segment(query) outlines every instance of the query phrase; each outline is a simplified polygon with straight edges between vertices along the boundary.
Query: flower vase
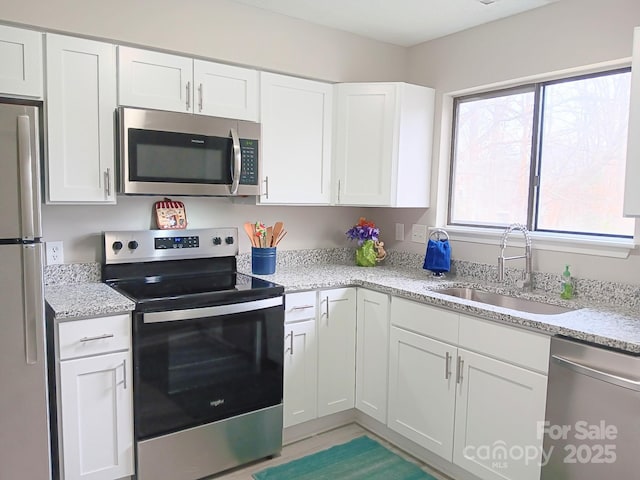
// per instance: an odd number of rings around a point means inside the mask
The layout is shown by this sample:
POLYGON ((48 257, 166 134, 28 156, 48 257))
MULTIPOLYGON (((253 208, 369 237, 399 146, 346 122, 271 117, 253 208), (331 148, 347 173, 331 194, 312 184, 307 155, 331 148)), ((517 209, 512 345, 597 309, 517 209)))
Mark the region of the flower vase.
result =
POLYGON ((372 267, 376 265, 376 260, 377 256, 374 247, 374 240, 365 240, 362 245, 356 248, 355 260, 357 266, 372 267))

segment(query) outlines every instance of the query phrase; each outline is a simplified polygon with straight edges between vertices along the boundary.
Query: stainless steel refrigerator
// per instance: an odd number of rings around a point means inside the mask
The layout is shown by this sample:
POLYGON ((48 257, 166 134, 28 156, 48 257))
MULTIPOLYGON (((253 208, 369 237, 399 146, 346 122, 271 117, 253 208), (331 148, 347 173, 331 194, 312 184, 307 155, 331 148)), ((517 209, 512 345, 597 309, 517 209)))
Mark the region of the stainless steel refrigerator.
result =
POLYGON ((49 480, 51 473, 44 322, 43 270, 40 216, 40 141, 39 136, 40 110, 37 104, 18 104, 8 99, 0 99, 0 380, 0 479, 49 480))

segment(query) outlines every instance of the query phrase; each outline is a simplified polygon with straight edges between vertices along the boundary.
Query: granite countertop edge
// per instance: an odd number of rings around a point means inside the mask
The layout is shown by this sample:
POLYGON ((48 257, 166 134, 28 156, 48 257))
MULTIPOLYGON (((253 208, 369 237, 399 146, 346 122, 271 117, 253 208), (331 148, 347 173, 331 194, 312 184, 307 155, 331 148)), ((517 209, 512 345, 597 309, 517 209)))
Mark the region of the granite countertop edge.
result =
MULTIPOLYGON (((522 312, 457 298, 438 293, 438 289, 456 286, 468 286, 501 292, 499 286, 480 282, 476 279, 452 276, 439 279, 432 277, 429 272, 413 268, 380 266, 369 268, 335 264, 320 264, 301 267, 279 267, 275 274, 254 276, 283 285, 286 293, 327 288, 359 286, 466 314, 551 335, 560 335, 640 355, 640 313, 627 309, 621 309, 614 306, 597 304, 579 299, 567 301, 538 292, 516 295, 569 307, 576 310, 556 315, 544 315, 522 312)), ((75 284, 47 285, 45 291, 46 300, 57 321, 69 320, 128 312, 135 308, 134 302, 100 281, 75 284)), ((241 273, 251 274, 250 269, 238 268, 241 273)))

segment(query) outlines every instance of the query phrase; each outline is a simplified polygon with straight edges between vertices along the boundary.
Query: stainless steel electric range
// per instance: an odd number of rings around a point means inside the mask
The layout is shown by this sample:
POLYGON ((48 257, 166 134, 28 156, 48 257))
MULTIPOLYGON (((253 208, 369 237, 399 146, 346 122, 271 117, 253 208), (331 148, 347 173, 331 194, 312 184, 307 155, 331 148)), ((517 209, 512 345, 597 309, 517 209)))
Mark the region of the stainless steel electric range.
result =
POLYGON ((282 446, 283 345, 284 313, 283 286, 236 272, 237 228, 104 232, 104 248, 103 281, 137 303, 133 315, 134 410, 137 480, 195 480, 241 464, 278 453, 282 446))

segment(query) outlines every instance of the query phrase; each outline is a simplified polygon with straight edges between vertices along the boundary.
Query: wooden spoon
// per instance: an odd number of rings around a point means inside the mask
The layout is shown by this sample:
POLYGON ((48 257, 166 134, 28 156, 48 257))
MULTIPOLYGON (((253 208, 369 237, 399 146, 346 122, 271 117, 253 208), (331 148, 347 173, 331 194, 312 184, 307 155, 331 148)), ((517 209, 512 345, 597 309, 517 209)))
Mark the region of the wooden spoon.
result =
POLYGON ((273 228, 273 232, 272 237, 274 245, 272 246, 275 246, 283 229, 284 225, 282 221, 278 221, 274 224, 273 228))
POLYGON ((268 228, 267 226, 266 239, 266 246, 268 247, 272 247, 273 235, 273 227, 269 226, 268 228))
POLYGON ((279 237, 275 240, 274 245, 274 247, 278 245, 281 240, 286 236, 287 232, 288 231, 282 231, 279 237))
POLYGON ((245 223, 244 224, 244 229, 250 240, 252 246, 256 247, 256 242, 255 244, 256 238, 254 232, 254 228, 252 224, 248 222, 247 222, 245 223))

